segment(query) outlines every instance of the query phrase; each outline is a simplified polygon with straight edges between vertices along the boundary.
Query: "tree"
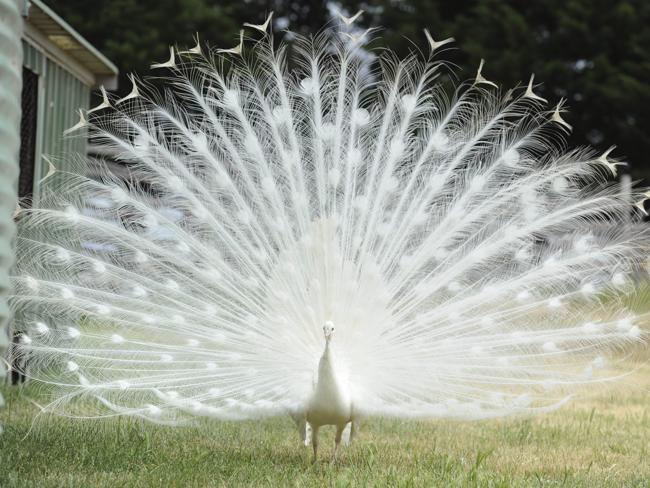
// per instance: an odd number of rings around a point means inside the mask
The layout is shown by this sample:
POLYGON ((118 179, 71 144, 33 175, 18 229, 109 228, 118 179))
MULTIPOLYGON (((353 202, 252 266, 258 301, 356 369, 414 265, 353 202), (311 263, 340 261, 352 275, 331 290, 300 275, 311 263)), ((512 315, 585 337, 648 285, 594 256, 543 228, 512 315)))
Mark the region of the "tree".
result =
MULTIPOLYGON (((385 25, 380 41, 403 53, 414 47, 404 36, 423 42, 422 29, 427 28, 439 39, 453 36, 457 40, 458 52, 452 54, 452 60, 460 65, 463 78, 472 77, 481 58, 486 60, 484 75, 505 87, 527 82, 531 73, 536 73, 535 81, 543 84, 535 91, 556 104, 560 98, 566 98, 571 111, 565 117, 574 127, 569 143, 574 146, 589 144, 602 152, 615 143, 618 147, 613 154, 631 163, 628 170, 634 178, 650 178, 650 162, 645 157, 650 148, 650 83, 650 2, 643 0, 547 0, 531 2, 526 0, 470 0, 450 2, 442 0, 406 0, 399 2, 386 0, 360 6, 370 12, 360 20, 366 25, 385 25)), ((353 1, 346 4, 351 9, 357 8, 353 1)))
MULTIPOLYGON (((553 103, 565 97, 571 110, 565 117, 574 127, 570 145, 589 144, 602 151, 615 143, 618 147, 613 154, 630 162, 629 172, 636 178, 650 178, 650 165, 646 160, 646 152, 650 151, 650 83, 650 3, 645 0, 501 0, 378 0, 368 4, 343 0, 343 6, 352 14, 361 7, 367 12, 358 20, 363 27, 384 26, 372 46, 389 45, 401 55, 415 48, 410 39, 424 46, 422 29, 427 28, 438 38, 455 37, 459 49, 450 53, 450 60, 460 65, 459 75, 464 78, 472 77, 481 58, 486 60, 484 75, 505 87, 527 82, 532 72, 542 85, 535 90, 553 103)), ((286 27, 299 32, 314 32, 327 23, 333 3, 320 1, 293 2, 284 0, 265 1, 257 0, 160 0, 154 3, 135 0, 94 0, 91 8, 86 0, 49 0, 51 6, 119 66, 121 73, 121 93, 128 92, 130 86, 126 79, 127 72, 147 73, 151 62, 166 59, 169 44, 191 45, 194 32, 214 46, 233 46, 242 22, 262 22, 270 10, 276 11, 276 33, 286 27)))

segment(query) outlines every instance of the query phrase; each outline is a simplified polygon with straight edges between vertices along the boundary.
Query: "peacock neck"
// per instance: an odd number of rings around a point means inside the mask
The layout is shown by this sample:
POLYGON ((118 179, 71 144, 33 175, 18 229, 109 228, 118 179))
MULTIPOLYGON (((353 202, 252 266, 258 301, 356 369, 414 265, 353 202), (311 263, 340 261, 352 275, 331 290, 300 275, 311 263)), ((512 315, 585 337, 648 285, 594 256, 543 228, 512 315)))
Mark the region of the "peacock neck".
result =
POLYGON ((319 365, 319 383, 325 382, 332 383, 336 382, 334 367, 334 359, 332 351, 331 342, 328 337, 325 342, 325 346, 321 358, 319 365))

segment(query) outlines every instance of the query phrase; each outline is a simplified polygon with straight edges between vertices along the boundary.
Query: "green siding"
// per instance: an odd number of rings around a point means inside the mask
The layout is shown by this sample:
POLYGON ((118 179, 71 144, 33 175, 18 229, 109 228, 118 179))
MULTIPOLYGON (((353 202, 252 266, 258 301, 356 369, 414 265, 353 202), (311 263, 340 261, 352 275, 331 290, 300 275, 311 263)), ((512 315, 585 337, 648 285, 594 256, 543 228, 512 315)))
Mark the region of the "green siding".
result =
MULTIPOLYGON (((21 107, 20 102, 21 80, 22 79, 20 33, 22 25, 15 0, 0 0, 0 357, 8 343, 7 329, 10 314, 6 299, 10 287, 9 278, 9 270, 13 263, 13 255, 12 244, 15 228, 12 216, 16 201, 16 183, 18 172, 19 130, 21 107)), ((0 382, 5 375, 4 363, 0 361, 0 382)), ((3 399, 0 394, 0 406, 3 399)))
POLYGON ((90 88, 63 67, 45 55, 36 47, 27 41, 23 41, 24 55, 24 65, 39 75, 39 107, 37 121, 37 139, 34 193, 34 204, 38 201, 39 188, 38 183, 48 172, 48 163, 41 155, 50 159, 60 171, 72 170, 75 155, 86 154, 87 136, 86 130, 80 130, 64 138, 63 131, 77 123, 79 118, 78 111, 81 107, 84 111, 88 109, 90 97, 90 88))

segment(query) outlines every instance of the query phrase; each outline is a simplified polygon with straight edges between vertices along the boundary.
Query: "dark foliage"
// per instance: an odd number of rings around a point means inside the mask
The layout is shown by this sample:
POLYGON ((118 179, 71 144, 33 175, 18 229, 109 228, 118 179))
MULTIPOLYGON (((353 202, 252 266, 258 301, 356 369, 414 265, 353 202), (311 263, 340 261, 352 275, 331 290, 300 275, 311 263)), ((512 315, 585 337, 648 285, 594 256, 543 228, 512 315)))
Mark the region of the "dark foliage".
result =
MULTIPOLYGON (((359 7, 367 11, 359 21, 362 26, 383 26, 373 46, 388 45, 402 55, 415 47, 411 40, 424 47, 423 28, 429 28, 436 38, 456 37, 458 49, 452 53, 452 60, 461 67, 460 78, 470 78, 482 57, 486 60, 485 76, 506 86, 526 82, 533 71, 541 85, 536 91, 553 102, 566 97, 571 111, 565 118, 574 126, 571 145, 591 145, 602 151, 614 143, 619 147, 613 154, 630 162, 628 170, 634 178, 650 178, 650 163, 646 155, 650 147, 650 2, 643 0, 378 0, 368 4, 344 0, 344 7, 353 14, 359 7)), ((123 81, 128 71, 147 72, 150 61, 165 59, 168 44, 190 45, 195 32, 214 46, 235 45, 238 31, 243 21, 262 21, 271 9, 295 31, 315 31, 328 21, 330 14, 329 3, 320 1, 162 0, 155 1, 133 0, 48 0, 51 6, 120 67, 123 81)), ((128 92, 129 84, 124 81, 120 90, 128 92)))

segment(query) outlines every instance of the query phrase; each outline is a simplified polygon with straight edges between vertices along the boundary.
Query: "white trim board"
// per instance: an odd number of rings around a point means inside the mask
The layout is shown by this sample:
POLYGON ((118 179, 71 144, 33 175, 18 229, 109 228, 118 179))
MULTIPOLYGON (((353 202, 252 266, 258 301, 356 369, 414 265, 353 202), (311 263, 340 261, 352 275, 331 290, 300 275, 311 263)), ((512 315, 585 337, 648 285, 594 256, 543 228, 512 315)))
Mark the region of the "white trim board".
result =
POLYGON ((24 32, 24 39, 36 49, 40 50, 46 56, 61 66, 89 87, 95 87, 97 82, 95 75, 73 58, 55 45, 44 35, 32 25, 26 22, 24 32))

